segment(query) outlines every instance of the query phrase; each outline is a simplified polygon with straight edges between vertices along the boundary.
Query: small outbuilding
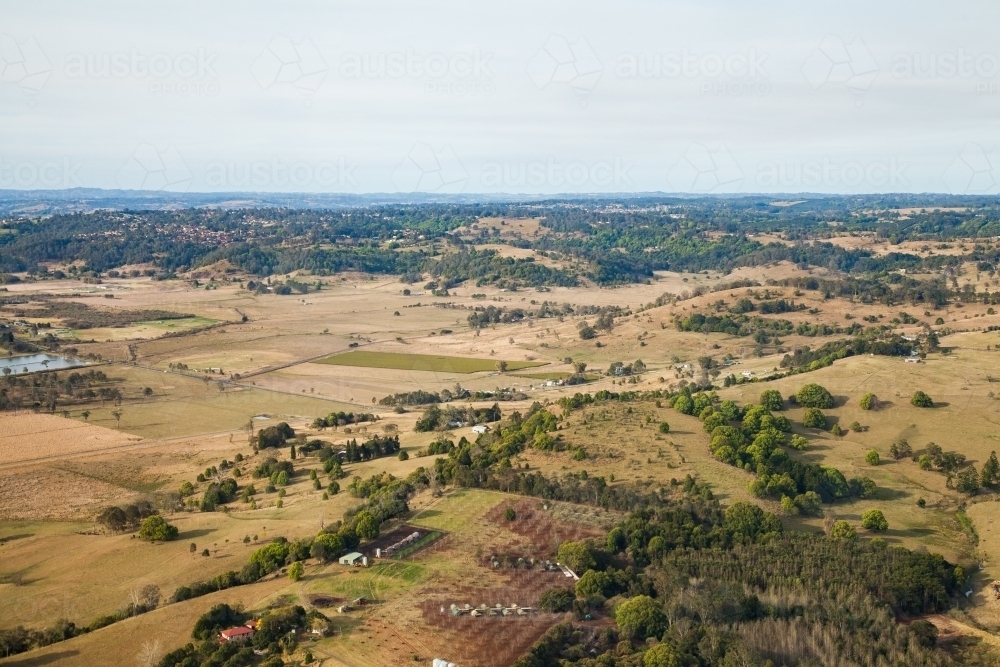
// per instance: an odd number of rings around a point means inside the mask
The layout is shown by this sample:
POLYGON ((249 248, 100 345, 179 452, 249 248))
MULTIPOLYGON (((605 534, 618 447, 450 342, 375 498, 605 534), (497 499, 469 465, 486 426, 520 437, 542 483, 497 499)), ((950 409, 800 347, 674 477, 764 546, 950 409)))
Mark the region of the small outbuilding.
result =
POLYGON ((352 566, 356 566, 360 565, 363 557, 362 553, 356 552, 351 552, 339 558, 339 563, 342 565, 352 566))
POLYGON ((477 434, 483 434, 489 431, 489 427, 485 425, 476 425, 472 427, 472 431, 477 434))

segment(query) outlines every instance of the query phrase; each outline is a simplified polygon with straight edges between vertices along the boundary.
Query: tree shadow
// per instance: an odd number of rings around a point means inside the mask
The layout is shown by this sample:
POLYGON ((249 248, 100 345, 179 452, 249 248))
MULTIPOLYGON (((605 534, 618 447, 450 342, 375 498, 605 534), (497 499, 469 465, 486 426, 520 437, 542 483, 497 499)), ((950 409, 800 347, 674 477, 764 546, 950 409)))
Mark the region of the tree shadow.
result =
POLYGON ((910 492, 902 490, 883 487, 877 487, 872 497, 873 498, 879 500, 896 500, 909 497, 912 495, 910 492))
POLYGON ((906 536, 911 537, 924 537, 935 534, 936 531, 930 528, 911 528, 907 529, 890 530, 889 533, 902 537, 906 536))
POLYGON ((443 510, 428 509, 419 512, 419 517, 422 518, 434 517, 443 515, 443 510))
POLYGON ((72 657, 78 656, 80 652, 76 650, 70 650, 51 653, 40 656, 35 656, 17 660, 9 661, 4 663, 5 667, 39 667, 57 662, 72 657))
POLYGON ((216 531, 216 529, 208 528, 204 528, 200 529, 195 529, 184 531, 179 533, 177 539, 189 539, 202 537, 216 531))
POLYGON ((18 534, 10 535, 6 537, 0 538, 0 545, 6 544, 8 542, 20 539, 28 538, 33 536, 35 534, 27 533, 22 534, 18 534))

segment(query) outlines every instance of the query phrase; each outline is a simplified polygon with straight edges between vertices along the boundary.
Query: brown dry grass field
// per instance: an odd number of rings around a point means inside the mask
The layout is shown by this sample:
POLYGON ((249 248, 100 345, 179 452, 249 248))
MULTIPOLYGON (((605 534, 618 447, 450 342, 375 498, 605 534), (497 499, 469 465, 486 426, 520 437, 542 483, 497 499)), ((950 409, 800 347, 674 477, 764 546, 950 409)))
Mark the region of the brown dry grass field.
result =
MULTIPOLYGON (((280 510, 275 493, 258 493, 258 510, 237 501, 227 513, 174 512, 166 517, 182 531, 178 541, 153 546, 126 535, 92 534, 99 509, 175 490, 206 468, 241 453, 255 463, 243 426, 256 415, 255 428, 286 421, 297 430, 338 444, 365 433, 308 429, 311 419, 337 410, 375 412, 381 421, 366 425, 367 436, 395 424, 410 460, 382 459, 346 466, 347 478, 387 472, 400 477, 434 460, 414 456, 439 434, 413 432, 419 408, 400 415, 371 403, 395 392, 463 387, 479 391, 511 386, 529 394, 529 401, 501 404, 504 414, 579 391, 674 388, 697 357, 734 355, 733 372, 768 373, 784 355, 773 346, 758 357, 749 338, 677 332, 672 320, 744 297, 747 288, 711 291, 721 283, 804 275, 796 266, 787 263, 738 270, 729 275, 661 272, 647 285, 603 289, 589 287, 513 292, 464 284, 441 298, 390 278, 355 275, 323 278, 323 290, 299 296, 254 295, 227 283, 214 290, 196 289, 184 281, 113 280, 113 300, 81 282, 11 284, 11 293, 41 291, 101 308, 163 308, 223 323, 205 331, 178 336, 150 324, 77 332, 73 346, 111 361, 100 368, 126 390, 118 425, 111 402, 68 406, 70 419, 54 415, 0 413, 0 627, 48 625, 63 616, 82 624, 126 605, 130 590, 152 582, 168 597, 175 587, 241 567, 254 544, 281 535, 290 539, 313 534, 359 501, 342 492, 325 502, 307 478, 319 461, 300 458, 280 510), (351 347, 363 350, 543 362, 545 372, 570 372, 567 356, 599 372, 615 361, 643 360, 650 369, 637 384, 621 386, 606 376, 581 387, 545 387, 540 379, 487 371, 472 374, 349 367, 310 363, 351 347), (630 307, 634 313, 591 341, 580 340, 577 327, 594 317, 570 316, 469 330, 469 308, 488 305, 533 308, 531 301, 630 307), (639 310, 667 291, 685 298, 658 308, 639 310), (171 372, 172 363, 193 369, 222 368, 223 373, 171 372), (710 292, 689 298, 699 286, 710 292)), ((439 499, 426 492, 414 499, 409 524, 448 532, 445 538, 404 561, 361 570, 308 563, 305 577, 295 585, 283 577, 178 604, 27 655, 0 660, 1 665, 99 665, 134 662, 142 644, 158 642, 164 651, 184 644, 195 618, 217 600, 238 600, 255 609, 282 595, 306 605, 315 594, 344 599, 365 595, 379 602, 356 614, 334 616, 338 633, 309 647, 325 665, 397 665, 443 655, 463 665, 506 665, 559 618, 455 619, 439 610, 451 604, 534 604, 541 589, 560 583, 561 574, 490 569, 485 560, 492 554, 546 556, 562 539, 602 533, 620 517, 602 510, 477 491, 449 491, 439 499), (516 508, 519 519, 513 526, 499 519, 507 505, 516 508)), ((844 315, 896 317, 901 309, 930 324, 939 316, 953 333, 941 339, 949 354, 932 354, 920 365, 885 357, 852 357, 813 373, 719 390, 720 397, 752 403, 766 387, 788 395, 807 382, 821 382, 839 399, 827 415, 844 427, 857 420, 868 430, 839 437, 801 426, 801 409, 786 411, 811 446, 793 456, 874 478, 880 488, 876 498, 826 506, 827 515, 857 523, 863 510, 879 506, 890 522, 889 542, 941 553, 968 566, 983 563, 965 613, 984 628, 1000 627, 1000 604, 984 593, 984 585, 1000 575, 1000 523, 995 528, 994 493, 967 498, 946 487, 945 476, 888 456, 891 442, 904 436, 918 452, 931 441, 965 455, 978 467, 1000 443, 1000 387, 986 377, 1000 368, 1000 332, 984 330, 1000 321, 979 304, 929 311, 862 304, 768 287, 770 297, 792 299, 817 309, 774 316, 799 322, 849 325, 844 315), (857 401, 866 390, 876 393, 885 403, 877 412, 862 412, 857 401), (919 410, 908 403, 916 388, 930 393, 939 407, 919 410), (978 536, 964 531, 957 513, 964 506, 978 536), (863 457, 870 448, 880 452, 883 464, 869 467, 863 457)), ((621 481, 646 480, 662 484, 691 473, 708 482, 723 503, 751 499, 778 513, 778 504, 749 497, 749 474, 711 459, 700 421, 648 402, 596 404, 568 415, 558 435, 587 452, 585 460, 573 460, 569 452, 525 451, 517 462, 553 475, 584 470, 621 481), (671 423, 668 435, 656 431, 660 420, 671 423)), ((821 518, 785 517, 787 527, 821 531, 821 518)), ((783 336, 781 347, 818 346, 832 339, 783 336)), ((482 221, 529 237, 539 228, 528 221, 507 225, 482 221)), ((982 285, 990 278, 967 265, 959 279, 982 285)), ((463 427, 446 435, 473 439, 471 429, 463 427)))
POLYGON ((134 444, 142 439, 123 432, 91 424, 68 420, 52 415, 22 412, 15 415, 5 415, 0 422, 0 460, 4 465, 37 458, 92 452, 134 444))

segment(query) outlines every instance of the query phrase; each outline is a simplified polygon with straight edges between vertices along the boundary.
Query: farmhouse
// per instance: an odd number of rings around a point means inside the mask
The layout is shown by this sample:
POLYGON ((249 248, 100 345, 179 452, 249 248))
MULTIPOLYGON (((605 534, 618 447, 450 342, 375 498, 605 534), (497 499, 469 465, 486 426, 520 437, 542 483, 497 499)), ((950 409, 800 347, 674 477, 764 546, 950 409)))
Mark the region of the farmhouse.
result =
POLYGON ((231 642, 244 642, 249 640, 254 635, 254 630, 246 626, 237 626, 220 632, 220 641, 231 642))
POLYGON ((357 552, 351 552, 339 558, 339 563, 342 565, 352 566, 356 566, 360 565, 363 557, 361 553, 357 552))

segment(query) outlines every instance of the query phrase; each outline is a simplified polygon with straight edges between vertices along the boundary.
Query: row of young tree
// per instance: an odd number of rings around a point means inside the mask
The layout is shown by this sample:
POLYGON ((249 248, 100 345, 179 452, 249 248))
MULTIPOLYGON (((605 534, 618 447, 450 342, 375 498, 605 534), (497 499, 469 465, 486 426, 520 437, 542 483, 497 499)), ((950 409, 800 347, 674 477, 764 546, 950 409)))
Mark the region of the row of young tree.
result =
POLYGON ((520 667, 608 665, 626 667, 680 667, 686 665, 761 667, 773 665, 871 665, 942 667, 951 661, 936 645, 937 630, 927 621, 899 624, 896 616, 941 612, 950 607, 965 585, 966 573, 937 555, 888 546, 882 539, 860 540, 856 537, 784 532, 776 517, 749 503, 736 502, 724 510, 691 480, 685 481, 683 494, 657 492, 646 508, 632 513, 603 538, 561 544, 556 557, 581 575, 573 588, 557 587, 542 594, 540 605, 548 611, 570 612, 579 620, 607 614, 616 622, 613 627, 564 623, 554 627, 514 665, 520 667))

